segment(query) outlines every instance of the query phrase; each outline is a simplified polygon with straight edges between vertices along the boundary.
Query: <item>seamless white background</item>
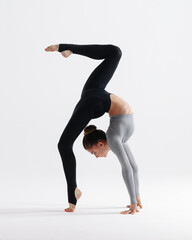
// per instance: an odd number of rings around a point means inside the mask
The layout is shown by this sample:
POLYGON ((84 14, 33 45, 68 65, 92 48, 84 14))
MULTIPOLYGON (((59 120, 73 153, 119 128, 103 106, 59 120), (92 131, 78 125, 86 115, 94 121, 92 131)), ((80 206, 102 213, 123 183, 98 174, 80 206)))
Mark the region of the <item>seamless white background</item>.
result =
MULTIPOLYGON (((191 239, 192 233, 189 227, 192 195, 191 186, 192 156, 191 152, 192 116, 191 106, 192 100, 191 92, 192 36, 191 30, 192 16, 192 4, 190 0, 134 0, 119 0, 49 1, 0 0, 0 60, 1 66, 0 79, 0 207, 2 211, 0 239, 51 239, 63 239, 68 233, 68 239, 75 239, 79 234, 88 239, 95 226, 83 229, 90 223, 90 218, 96 225, 103 221, 103 228, 93 236, 102 239, 106 238, 106 221, 111 230, 109 237, 114 240, 118 236, 126 240, 128 232, 132 239, 182 239, 191 239), (60 43, 93 44, 113 44, 120 47, 123 54, 117 69, 108 85, 105 89, 123 98, 131 105, 134 111, 135 131, 129 142, 139 168, 140 193, 144 209, 133 216, 105 214, 106 220, 101 220, 102 214, 92 218, 97 212, 97 207, 92 214, 88 211, 85 217, 83 207, 103 206, 103 212, 106 206, 126 206, 130 201, 121 173, 121 168, 117 158, 111 151, 106 158, 96 158, 83 149, 82 142, 83 132, 75 142, 74 148, 77 164, 77 182, 84 195, 77 205, 82 214, 71 220, 62 211, 67 205, 67 196, 66 183, 57 144, 77 102, 86 79, 101 61, 74 54, 66 59, 59 52, 49 53, 44 50, 47 46, 60 43), (31 206, 60 206, 59 222, 64 215, 63 223, 52 224, 42 225, 30 217, 31 206), (20 223, 25 224, 25 231, 20 231, 17 209, 25 206, 28 210, 19 215, 20 223), (30 226, 34 227, 31 237, 26 235, 30 226), (110 222, 109 218, 122 219, 117 222, 110 222), (153 226, 151 232, 146 225, 147 222, 153 226), (11 226, 14 230, 11 235, 8 230, 11 226), (54 233, 59 226, 63 229, 54 233), (38 229, 39 235, 32 235, 38 229), (76 230, 69 233, 69 229, 73 230, 74 225, 76 230), (138 225, 141 229, 136 231, 138 225), (126 229, 126 224, 131 227, 126 229), (29 222, 23 220, 27 218, 29 222)), ((109 123, 109 117, 107 113, 100 118, 89 121, 100 129, 107 130, 109 123)), ((78 211, 72 216, 77 216, 78 211)), ((117 208, 116 213, 121 211, 117 208)), ((111 213, 109 208, 107 213, 111 213)))

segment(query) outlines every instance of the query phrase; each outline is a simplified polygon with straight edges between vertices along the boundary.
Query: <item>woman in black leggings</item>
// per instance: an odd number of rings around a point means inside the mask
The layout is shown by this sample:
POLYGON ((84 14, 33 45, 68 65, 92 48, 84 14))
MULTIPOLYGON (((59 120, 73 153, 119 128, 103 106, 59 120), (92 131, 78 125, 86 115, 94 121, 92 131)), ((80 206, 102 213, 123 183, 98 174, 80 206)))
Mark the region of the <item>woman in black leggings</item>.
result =
POLYGON ((81 195, 81 191, 77 188, 76 177, 76 161, 75 156, 73 152, 73 146, 74 142, 87 125, 91 119, 99 118, 107 112, 109 113, 115 110, 115 108, 112 104, 112 98, 109 96, 113 95, 104 89, 113 75, 117 67, 122 54, 121 49, 115 45, 109 44, 104 45, 98 44, 83 45, 75 44, 59 44, 57 45, 51 45, 44 50, 49 51, 57 51, 61 53, 64 57, 69 57, 72 53, 82 55, 94 59, 104 59, 94 70, 89 77, 86 82, 83 88, 80 99, 75 107, 71 117, 62 134, 58 143, 58 147, 61 157, 66 178, 68 195, 69 208, 65 209, 65 211, 74 212, 77 201, 81 195))

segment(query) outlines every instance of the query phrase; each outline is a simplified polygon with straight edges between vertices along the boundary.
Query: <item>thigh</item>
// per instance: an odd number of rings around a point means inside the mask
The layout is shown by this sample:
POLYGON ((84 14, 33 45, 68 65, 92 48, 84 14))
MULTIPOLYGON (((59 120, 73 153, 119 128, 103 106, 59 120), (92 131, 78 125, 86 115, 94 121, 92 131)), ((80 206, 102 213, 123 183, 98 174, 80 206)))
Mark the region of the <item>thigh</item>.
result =
POLYGON ((127 142, 127 141, 132 135, 134 131, 134 121, 133 116, 134 118, 133 114, 128 114, 127 117, 122 119, 122 124, 120 133, 122 137, 122 141, 123 143, 127 142))
POLYGON ((109 56, 98 65, 91 74, 85 83, 84 88, 83 86, 82 94, 87 90, 92 88, 96 88, 105 89, 106 86, 112 77, 118 65, 120 59, 120 55, 116 54, 113 54, 109 56))
POLYGON ((87 109, 86 105, 81 103, 79 101, 75 108, 70 119, 67 124, 60 138, 60 141, 67 146, 71 146, 74 142, 76 139, 87 125, 92 118, 92 111, 88 109, 87 109))

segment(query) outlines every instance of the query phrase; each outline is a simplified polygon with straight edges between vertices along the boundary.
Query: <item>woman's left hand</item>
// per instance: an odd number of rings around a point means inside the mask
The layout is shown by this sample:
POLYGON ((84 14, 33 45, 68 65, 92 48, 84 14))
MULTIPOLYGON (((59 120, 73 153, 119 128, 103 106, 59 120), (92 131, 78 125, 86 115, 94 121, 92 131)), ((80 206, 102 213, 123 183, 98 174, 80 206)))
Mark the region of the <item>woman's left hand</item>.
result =
POLYGON ((131 204, 130 207, 130 209, 119 213, 124 214, 132 214, 132 216, 135 212, 139 212, 139 210, 137 208, 137 204, 131 204))

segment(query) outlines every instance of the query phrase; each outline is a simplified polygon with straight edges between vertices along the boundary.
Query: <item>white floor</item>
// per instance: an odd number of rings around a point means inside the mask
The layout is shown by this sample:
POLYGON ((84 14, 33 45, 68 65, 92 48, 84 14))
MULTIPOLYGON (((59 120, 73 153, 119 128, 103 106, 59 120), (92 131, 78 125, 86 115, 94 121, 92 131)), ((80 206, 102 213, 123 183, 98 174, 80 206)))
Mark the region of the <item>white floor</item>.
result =
POLYGON ((86 203, 85 198, 80 200, 74 213, 66 213, 63 210, 66 205, 48 205, 44 204, 40 205, 29 204, 23 205, 0 205, 0 240, 51 240, 76 239, 80 238, 86 240, 110 239, 111 240, 115 239, 146 240, 192 240, 192 230, 191 225, 192 219, 191 215, 192 211, 192 199, 190 191, 190 183, 189 179, 184 179, 180 184, 169 181, 169 185, 165 185, 165 179, 158 183, 143 184, 145 189, 142 200, 143 208, 140 212, 133 215, 121 215, 120 212, 126 209, 122 202, 118 203, 117 198, 109 204, 105 202, 98 202, 86 203))

